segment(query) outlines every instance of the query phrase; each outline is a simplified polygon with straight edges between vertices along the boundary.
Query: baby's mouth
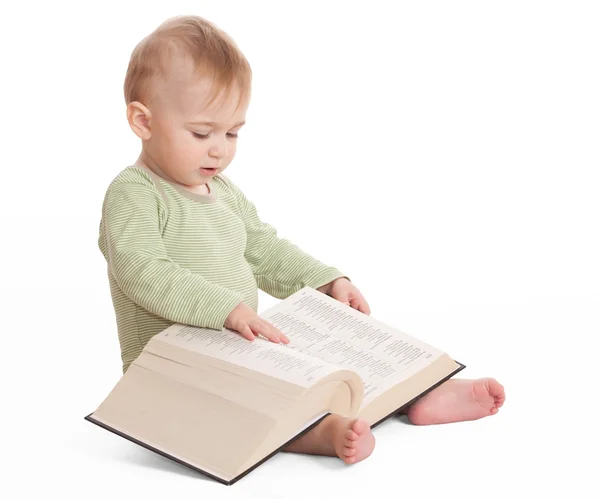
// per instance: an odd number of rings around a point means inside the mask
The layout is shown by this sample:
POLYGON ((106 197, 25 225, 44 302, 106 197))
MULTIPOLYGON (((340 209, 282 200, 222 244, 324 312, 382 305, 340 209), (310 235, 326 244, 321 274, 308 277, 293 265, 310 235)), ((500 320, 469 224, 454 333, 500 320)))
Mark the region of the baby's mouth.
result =
POLYGON ((200 172, 204 175, 209 176, 215 175, 218 170, 218 168, 200 168, 200 172))

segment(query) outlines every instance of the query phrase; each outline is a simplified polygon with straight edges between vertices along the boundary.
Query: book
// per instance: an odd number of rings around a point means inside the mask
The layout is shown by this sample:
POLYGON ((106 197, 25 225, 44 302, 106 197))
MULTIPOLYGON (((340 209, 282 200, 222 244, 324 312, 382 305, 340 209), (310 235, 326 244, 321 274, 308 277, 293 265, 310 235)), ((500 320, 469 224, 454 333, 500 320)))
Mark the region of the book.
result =
POLYGON ((259 315, 289 336, 290 344, 274 343, 259 336, 252 342, 226 327, 221 330, 175 324, 152 337, 98 408, 84 418, 103 428, 227 485, 233 484, 321 422, 329 414, 364 418, 373 428, 400 411, 466 367, 441 351, 309 287, 305 287, 259 315))

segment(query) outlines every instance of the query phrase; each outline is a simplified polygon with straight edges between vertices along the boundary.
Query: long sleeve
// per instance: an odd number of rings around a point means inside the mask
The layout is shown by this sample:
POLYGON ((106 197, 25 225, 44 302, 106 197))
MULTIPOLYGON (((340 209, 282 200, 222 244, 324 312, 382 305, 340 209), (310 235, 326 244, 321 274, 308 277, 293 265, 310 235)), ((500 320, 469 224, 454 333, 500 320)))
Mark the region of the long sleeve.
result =
POLYGON ((348 277, 337 269, 327 265, 314 258, 286 239, 278 237, 276 229, 271 225, 261 220, 253 203, 247 199, 240 189, 227 179, 230 186, 236 197, 241 217, 245 225, 247 234, 247 244, 245 254, 246 259, 251 267, 259 288, 269 294, 280 299, 284 299, 307 285, 315 289, 339 277, 348 277))
POLYGON ((174 322, 221 330, 229 313, 242 301, 243 295, 208 281, 204 278, 180 266, 170 259, 161 236, 161 225, 166 213, 159 192, 150 184, 132 182, 112 185, 105 197, 99 244, 101 250, 107 260, 110 272, 125 295, 149 312, 174 322))

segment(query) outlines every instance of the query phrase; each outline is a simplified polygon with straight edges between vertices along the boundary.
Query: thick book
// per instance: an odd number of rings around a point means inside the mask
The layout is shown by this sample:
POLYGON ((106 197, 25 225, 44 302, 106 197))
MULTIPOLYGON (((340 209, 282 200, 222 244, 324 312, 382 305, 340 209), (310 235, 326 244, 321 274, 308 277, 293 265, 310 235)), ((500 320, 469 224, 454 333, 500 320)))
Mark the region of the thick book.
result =
POLYGON ((400 411, 466 367, 437 349, 354 309, 310 287, 305 287, 260 315, 288 336, 291 343, 277 344, 260 337, 251 342, 227 327, 220 330, 175 324, 153 337, 99 407, 84 419, 227 485, 234 483, 308 431, 331 413, 366 419, 372 428, 400 411))

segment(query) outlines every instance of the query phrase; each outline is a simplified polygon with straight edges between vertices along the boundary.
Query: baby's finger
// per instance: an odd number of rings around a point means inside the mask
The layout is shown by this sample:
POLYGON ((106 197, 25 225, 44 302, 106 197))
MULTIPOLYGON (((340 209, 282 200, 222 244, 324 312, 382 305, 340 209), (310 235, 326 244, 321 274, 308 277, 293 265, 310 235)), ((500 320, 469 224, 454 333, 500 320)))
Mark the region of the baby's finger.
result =
POLYGON ((369 315, 371 311, 364 297, 360 296, 359 297, 355 297, 351 299, 351 307, 367 315, 369 315))
POLYGON ((254 334, 248 325, 245 325, 241 327, 239 331, 242 336, 247 339, 251 341, 255 340, 255 336, 254 334))
POLYGON ((254 326, 254 330, 259 333, 270 341, 276 343, 280 343, 281 341, 276 333, 270 325, 265 321, 263 321, 258 323, 254 326))
POLYGON ((279 338, 281 342, 285 343, 289 343, 289 339, 286 335, 267 320, 264 320, 264 322, 270 329, 273 333, 275 335, 279 338))
POLYGON ((363 300, 359 302, 358 306, 358 310, 361 312, 367 314, 365 315, 370 315, 371 313, 370 307, 369 307, 368 303, 364 300, 363 300))
POLYGON ((271 324, 271 326, 280 339, 284 344, 286 344, 290 342, 289 338, 281 331, 275 327, 271 324))

